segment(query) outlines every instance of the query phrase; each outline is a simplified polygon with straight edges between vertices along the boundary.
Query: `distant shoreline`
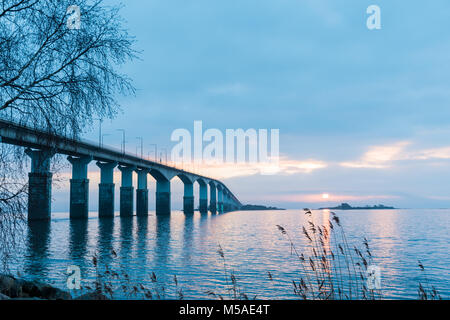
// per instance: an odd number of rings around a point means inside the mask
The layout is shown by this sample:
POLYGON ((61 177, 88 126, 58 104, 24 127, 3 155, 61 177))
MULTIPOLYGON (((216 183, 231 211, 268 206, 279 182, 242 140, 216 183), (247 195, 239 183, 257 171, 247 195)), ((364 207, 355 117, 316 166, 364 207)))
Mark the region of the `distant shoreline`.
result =
POLYGON ((342 203, 341 205, 334 207, 325 207, 317 209, 319 210, 323 210, 327 209, 332 210, 393 210, 397 209, 397 208, 390 206, 386 206, 382 204, 378 205, 370 206, 369 205, 361 207, 353 207, 347 203, 342 203))
POLYGON ((240 209, 240 211, 255 211, 272 210, 286 210, 286 209, 274 207, 269 207, 261 205, 254 205, 246 204, 248 205, 243 205, 240 209))

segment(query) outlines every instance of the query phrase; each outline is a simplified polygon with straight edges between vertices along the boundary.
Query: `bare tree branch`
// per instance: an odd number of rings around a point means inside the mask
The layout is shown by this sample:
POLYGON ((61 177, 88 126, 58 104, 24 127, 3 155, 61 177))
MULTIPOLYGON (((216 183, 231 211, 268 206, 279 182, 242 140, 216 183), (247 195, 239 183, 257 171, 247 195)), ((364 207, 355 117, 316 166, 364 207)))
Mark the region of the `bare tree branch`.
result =
MULTIPOLYGON (((104 5, 102 0, 0 0, 0 118, 29 126, 76 138, 96 118, 112 118, 120 108, 115 98, 120 94, 134 93, 134 89, 129 78, 118 72, 119 66, 137 57, 132 47, 134 41, 128 34, 119 15, 119 8, 104 5), (81 13, 81 29, 68 28, 68 20, 71 13, 67 9, 73 5, 79 6, 81 13)), ((21 148, 0 144, 0 260, 5 268, 8 260, 12 255, 22 228, 27 202, 27 190, 26 159, 21 148)), ((57 170, 59 161, 52 162, 52 170, 57 170)))
POLYGON ((119 107, 115 97, 119 94, 135 93, 129 78, 116 71, 118 66, 136 57, 136 53, 132 48, 133 40, 122 26, 122 22, 119 13, 119 8, 102 6, 103 1, 74 0, 47 1, 41 0, 27 1, 23 0, 7 1, 2 2, 3 13, 0 19, 0 47, 5 48, 0 51, 0 117, 59 133, 68 133, 75 138, 93 118, 113 117, 119 107), (69 16, 66 9, 71 5, 77 5, 81 10, 81 29, 77 30, 68 28, 67 23, 69 16), (17 109, 30 112, 16 112, 17 109))

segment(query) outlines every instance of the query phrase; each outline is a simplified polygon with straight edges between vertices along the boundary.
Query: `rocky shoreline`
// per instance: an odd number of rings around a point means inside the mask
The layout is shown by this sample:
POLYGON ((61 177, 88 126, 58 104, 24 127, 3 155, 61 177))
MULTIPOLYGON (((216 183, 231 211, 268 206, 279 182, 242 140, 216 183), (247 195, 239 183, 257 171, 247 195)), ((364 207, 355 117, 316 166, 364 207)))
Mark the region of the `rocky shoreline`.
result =
POLYGON ((108 300, 107 297, 100 293, 92 292, 83 294, 77 297, 74 297, 68 292, 52 286, 48 284, 37 281, 32 281, 19 279, 11 275, 0 274, 0 300, 108 300))

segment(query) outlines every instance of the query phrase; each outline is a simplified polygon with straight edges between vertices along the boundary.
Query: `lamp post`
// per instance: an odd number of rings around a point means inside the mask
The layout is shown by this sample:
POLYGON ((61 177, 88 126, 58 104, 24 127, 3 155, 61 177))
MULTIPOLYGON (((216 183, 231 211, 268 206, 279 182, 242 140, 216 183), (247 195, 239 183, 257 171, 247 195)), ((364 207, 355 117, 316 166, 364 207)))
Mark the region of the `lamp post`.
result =
POLYGON ((99 118, 97 118, 93 119, 99 121, 99 147, 102 147, 102 125, 103 119, 99 118))
POLYGON ((140 140, 141 157, 142 159, 143 157, 143 138, 141 137, 136 137, 136 139, 140 140))
POLYGON ((104 145, 104 137, 107 136, 112 135, 110 134, 102 134, 101 139, 101 147, 105 146, 104 145))
POLYGON ((158 162, 157 158, 158 158, 157 148, 157 144, 150 144, 150 146, 154 146, 155 152, 155 162, 158 162))
MULTIPOLYGON (((164 149, 165 155, 165 163, 167 166, 167 149, 166 148, 162 148, 163 151, 164 149)), ((161 159, 160 157, 160 161, 161 163, 161 159)))
POLYGON ((122 153, 125 153, 125 130, 123 129, 116 129, 116 131, 121 131, 122 133, 122 153))

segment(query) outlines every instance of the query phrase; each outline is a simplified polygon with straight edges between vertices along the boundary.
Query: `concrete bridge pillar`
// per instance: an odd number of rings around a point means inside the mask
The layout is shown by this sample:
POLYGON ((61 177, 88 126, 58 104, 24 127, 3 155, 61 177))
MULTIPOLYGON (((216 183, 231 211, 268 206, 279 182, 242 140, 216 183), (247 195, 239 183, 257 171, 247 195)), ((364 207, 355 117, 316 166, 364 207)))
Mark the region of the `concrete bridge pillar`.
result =
POLYGON ((28 221, 41 220, 50 220, 51 216, 51 196, 52 174, 50 171, 50 161, 54 154, 54 152, 47 150, 38 150, 26 149, 25 152, 31 159, 31 172, 29 173, 28 202, 28 221))
POLYGON ((230 194, 226 193, 224 195, 224 212, 229 212, 230 210, 229 195, 230 194))
POLYGON ((234 199, 230 193, 229 198, 229 210, 231 211, 235 211, 235 204, 234 199))
POLYGON ((101 169, 99 189, 99 217, 114 217, 114 202, 115 194, 114 173, 114 169, 118 164, 115 162, 107 163, 96 162, 97 166, 101 169))
POLYGON ((149 207, 148 204, 148 185, 147 181, 148 173, 150 171, 143 169, 139 169, 138 171, 137 169, 138 181, 138 187, 136 193, 136 212, 137 216, 148 216, 149 207))
POLYGON ((230 193, 228 196, 229 210, 229 211, 233 211, 233 203, 230 193))
POLYGON ((211 212, 214 214, 217 212, 217 189, 215 185, 210 184, 210 205, 209 207, 211 212))
POLYGON ((123 166, 119 165, 118 167, 122 174, 121 184, 120 191, 120 217, 128 217, 133 216, 134 212, 134 188, 132 184, 132 174, 136 167, 130 166, 123 166))
POLYGON ((223 202, 222 206, 223 208, 223 212, 227 212, 227 202, 226 195, 226 191, 224 191, 223 194, 223 202))
POLYGON ((223 213, 224 212, 223 209, 224 209, 223 206, 223 191, 222 189, 218 189, 218 209, 219 213, 223 213))
POLYGON ((73 219, 80 219, 78 218, 87 219, 88 218, 89 204, 89 179, 87 179, 87 166, 92 160, 91 156, 77 158, 70 156, 66 159, 72 164, 72 178, 70 181, 70 218, 73 219))
POLYGON ((183 210, 185 214, 193 214, 194 212, 194 192, 193 183, 191 182, 185 182, 184 185, 183 207, 183 210))
POLYGON ((200 196, 199 209, 200 213, 206 213, 208 212, 208 208, 207 189, 207 184, 200 184, 200 196))
POLYGON ((233 199, 231 195, 230 196, 230 211, 234 211, 235 209, 235 204, 233 199))
POLYGON ((171 210, 170 189, 170 181, 166 179, 159 179, 158 181, 157 179, 156 190, 156 215, 170 215, 171 210))

